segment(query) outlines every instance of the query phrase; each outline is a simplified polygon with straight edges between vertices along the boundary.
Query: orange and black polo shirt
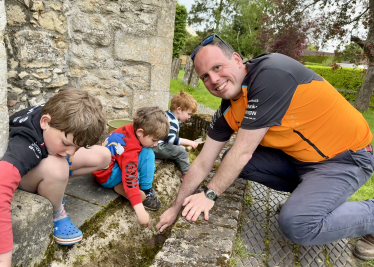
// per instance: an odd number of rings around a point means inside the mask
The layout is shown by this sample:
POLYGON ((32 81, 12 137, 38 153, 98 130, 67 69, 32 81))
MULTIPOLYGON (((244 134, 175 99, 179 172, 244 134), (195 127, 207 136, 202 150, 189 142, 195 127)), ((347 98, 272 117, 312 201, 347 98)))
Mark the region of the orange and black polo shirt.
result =
POLYGON ((279 149, 298 160, 306 162, 316 162, 328 159, 348 149, 355 151, 363 148, 371 142, 373 136, 367 123, 361 114, 331 85, 321 77, 300 63, 284 55, 275 53, 261 55, 245 63, 248 72, 242 84, 243 95, 238 101, 228 100, 222 100, 221 105, 213 117, 208 134, 211 139, 218 141, 227 141, 233 133, 241 128, 251 130, 270 127, 260 144, 264 146, 279 149))

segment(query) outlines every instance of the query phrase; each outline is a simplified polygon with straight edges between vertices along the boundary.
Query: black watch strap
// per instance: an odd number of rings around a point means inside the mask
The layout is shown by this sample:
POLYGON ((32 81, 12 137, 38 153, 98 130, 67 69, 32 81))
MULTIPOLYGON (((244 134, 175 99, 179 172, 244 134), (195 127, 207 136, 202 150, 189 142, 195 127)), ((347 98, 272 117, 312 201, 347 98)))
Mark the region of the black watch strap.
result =
POLYGON ((210 199, 214 201, 216 201, 218 197, 215 191, 206 187, 205 187, 204 191, 205 195, 208 199, 210 199))

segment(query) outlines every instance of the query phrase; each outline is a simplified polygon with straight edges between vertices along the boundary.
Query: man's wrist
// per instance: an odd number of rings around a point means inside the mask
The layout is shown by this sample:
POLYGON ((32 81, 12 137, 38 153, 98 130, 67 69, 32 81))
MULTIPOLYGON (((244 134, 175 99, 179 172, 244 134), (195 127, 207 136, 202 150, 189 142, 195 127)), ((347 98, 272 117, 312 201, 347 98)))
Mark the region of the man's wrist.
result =
POLYGON ((207 187, 204 188, 204 193, 207 198, 211 200, 216 201, 218 197, 216 193, 213 189, 210 189, 207 187))

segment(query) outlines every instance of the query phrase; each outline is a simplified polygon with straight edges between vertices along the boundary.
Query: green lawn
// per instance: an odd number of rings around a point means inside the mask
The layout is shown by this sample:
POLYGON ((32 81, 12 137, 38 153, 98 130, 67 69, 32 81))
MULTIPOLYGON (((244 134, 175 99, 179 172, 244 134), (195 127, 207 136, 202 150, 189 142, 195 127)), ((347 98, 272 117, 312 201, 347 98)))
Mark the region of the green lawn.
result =
MULTIPOLYGON (((349 200, 352 201, 357 201, 361 200, 372 199, 374 196, 374 175, 373 175, 370 180, 365 183, 349 200)), ((374 133, 374 111, 369 109, 368 111, 363 112, 364 119, 365 118, 369 125, 372 133, 374 133)))
MULTIPOLYGON (((179 72, 178 80, 171 80, 170 85, 170 93, 174 94, 178 93, 181 88, 186 92, 190 94, 195 98, 197 102, 213 109, 217 109, 222 101, 219 98, 212 96, 204 86, 201 80, 200 80, 197 88, 192 88, 194 87, 187 86, 182 83, 182 79, 184 72, 183 70, 179 72)), ((374 174, 371 179, 354 194, 349 200, 352 201, 356 201, 361 200, 370 199, 374 197, 374 174)), ((369 110, 362 113, 368 123, 370 127, 372 133, 374 133, 374 110, 369 110)))

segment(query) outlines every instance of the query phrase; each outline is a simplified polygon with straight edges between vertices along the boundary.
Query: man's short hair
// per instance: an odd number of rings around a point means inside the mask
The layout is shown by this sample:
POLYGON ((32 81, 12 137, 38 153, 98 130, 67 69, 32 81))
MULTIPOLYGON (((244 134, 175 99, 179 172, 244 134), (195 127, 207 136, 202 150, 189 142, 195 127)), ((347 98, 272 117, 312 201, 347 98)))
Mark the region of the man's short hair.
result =
POLYGON ((70 88, 59 89, 59 92, 47 101, 41 112, 43 116, 47 114, 51 116, 50 126, 64 132, 66 136, 70 133, 73 134, 73 141, 76 145, 84 147, 91 146, 97 143, 105 129, 106 125, 106 119, 101 102, 96 98, 88 93, 87 91, 70 88))
POLYGON ((134 117, 133 118, 133 126, 135 131, 141 128, 144 130, 144 136, 149 135, 156 139, 160 140, 164 140, 168 137, 169 129, 170 125, 167 116, 163 110, 156 106, 151 107, 144 107, 137 109, 134 117))
POLYGON ((182 110, 183 111, 188 111, 189 109, 193 112, 191 113, 195 113, 197 109, 197 101, 189 94, 183 91, 183 89, 181 89, 179 93, 174 95, 171 100, 170 110, 174 112, 179 106, 182 110))
POLYGON ((214 46, 219 47, 225 56, 229 59, 231 59, 232 55, 235 51, 234 50, 230 48, 220 40, 213 40, 212 42, 204 46, 200 45, 196 48, 194 48, 198 50, 197 51, 193 60, 193 62, 196 57, 196 56, 201 49, 206 46, 214 46))

